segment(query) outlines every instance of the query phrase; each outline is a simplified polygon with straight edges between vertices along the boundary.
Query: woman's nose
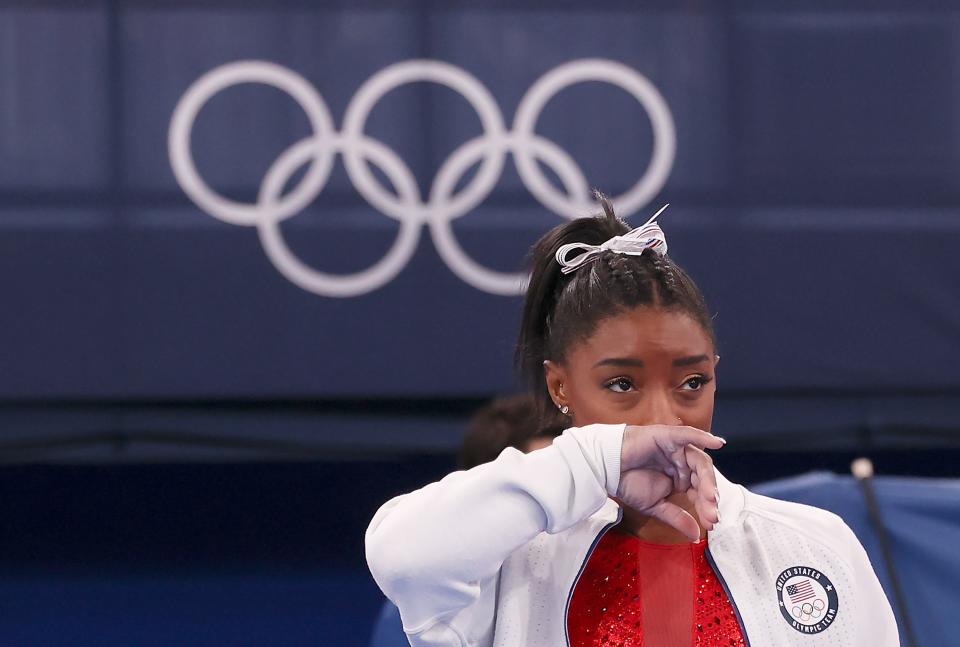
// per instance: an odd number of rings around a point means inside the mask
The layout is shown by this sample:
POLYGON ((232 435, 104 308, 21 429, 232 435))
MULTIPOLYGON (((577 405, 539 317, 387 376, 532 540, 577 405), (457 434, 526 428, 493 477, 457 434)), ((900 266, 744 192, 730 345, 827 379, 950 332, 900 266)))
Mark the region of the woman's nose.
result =
POLYGON ((642 426, 645 425, 675 425, 682 424, 680 418, 675 411, 673 404, 668 394, 660 392, 655 393, 651 393, 649 397, 643 398, 639 404, 638 417, 638 424, 642 426))

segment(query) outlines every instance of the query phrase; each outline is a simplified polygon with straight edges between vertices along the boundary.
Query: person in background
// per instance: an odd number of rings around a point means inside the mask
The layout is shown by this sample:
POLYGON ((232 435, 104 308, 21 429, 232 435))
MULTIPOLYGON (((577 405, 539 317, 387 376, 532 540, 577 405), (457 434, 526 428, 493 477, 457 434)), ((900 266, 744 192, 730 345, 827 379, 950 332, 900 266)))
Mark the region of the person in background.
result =
POLYGON ((510 447, 526 452, 548 446, 569 424, 569 420, 557 414, 552 410, 541 415, 535 397, 529 394, 517 394, 497 398, 475 412, 470 421, 458 454, 458 461, 460 469, 469 469, 496 459, 505 448, 510 447))

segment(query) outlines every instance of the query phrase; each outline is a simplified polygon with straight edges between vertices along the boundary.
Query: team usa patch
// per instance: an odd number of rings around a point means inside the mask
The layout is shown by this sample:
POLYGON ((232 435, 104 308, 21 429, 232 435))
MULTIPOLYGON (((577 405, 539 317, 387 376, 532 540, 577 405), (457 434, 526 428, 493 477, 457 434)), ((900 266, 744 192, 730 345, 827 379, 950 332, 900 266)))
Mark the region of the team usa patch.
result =
POLYGON ((824 631, 835 621, 838 610, 838 594, 831 581, 821 572, 811 567, 795 566, 785 570, 776 578, 776 589, 779 599, 779 605, 782 615, 793 628, 804 634, 815 634, 824 631))

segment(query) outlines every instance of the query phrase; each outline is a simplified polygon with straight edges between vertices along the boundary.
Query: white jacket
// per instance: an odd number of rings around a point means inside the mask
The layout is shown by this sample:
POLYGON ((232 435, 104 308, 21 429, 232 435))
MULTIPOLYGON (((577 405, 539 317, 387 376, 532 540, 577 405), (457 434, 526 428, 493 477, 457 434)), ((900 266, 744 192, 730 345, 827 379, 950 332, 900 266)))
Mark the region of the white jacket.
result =
MULTIPOLYGON (((494 461, 467 471, 459 471, 414 492, 389 500, 375 515, 366 533, 367 560, 372 574, 386 596, 398 606, 407 636, 412 646, 556 647, 569 644, 566 615, 575 584, 600 536, 620 519, 620 507, 610 498, 618 489, 624 425, 592 425, 568 430, 549 447, 526 454, 508 448, 494 461)), ((737 612, 747 643, 753 647, 899 646, 894 615, 861 544, 838 516, 820 509, 756 495, 718 475, 721 522, 709 533, 707 556, 720 577, 737 612)))

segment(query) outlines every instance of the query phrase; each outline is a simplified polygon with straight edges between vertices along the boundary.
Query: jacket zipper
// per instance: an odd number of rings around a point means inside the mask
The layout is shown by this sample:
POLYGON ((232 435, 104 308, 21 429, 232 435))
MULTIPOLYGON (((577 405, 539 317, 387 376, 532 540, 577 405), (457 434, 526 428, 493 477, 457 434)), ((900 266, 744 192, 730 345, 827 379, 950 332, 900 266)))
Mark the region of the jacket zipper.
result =
POLYGON ((725 580, 712 555, 708 544, 705 550, 705 557, 712 568, 724 590, 733 609, 743 636, 746 646, 750 647, 750 641, 741 615, 734 598, 725 580))
POLYGON ((570 647, 569 629, 568 622, 570 605, 572 601, 572 596, 579 581, 592 554, 602 538, 606 533, 611 528, 621 521, 622 513, 622 508, 618 508, 617 520, 605 525, 594 539, 589 548, 581 564, 567 597, 564 616, 564 630, 566 647, 570 647))

